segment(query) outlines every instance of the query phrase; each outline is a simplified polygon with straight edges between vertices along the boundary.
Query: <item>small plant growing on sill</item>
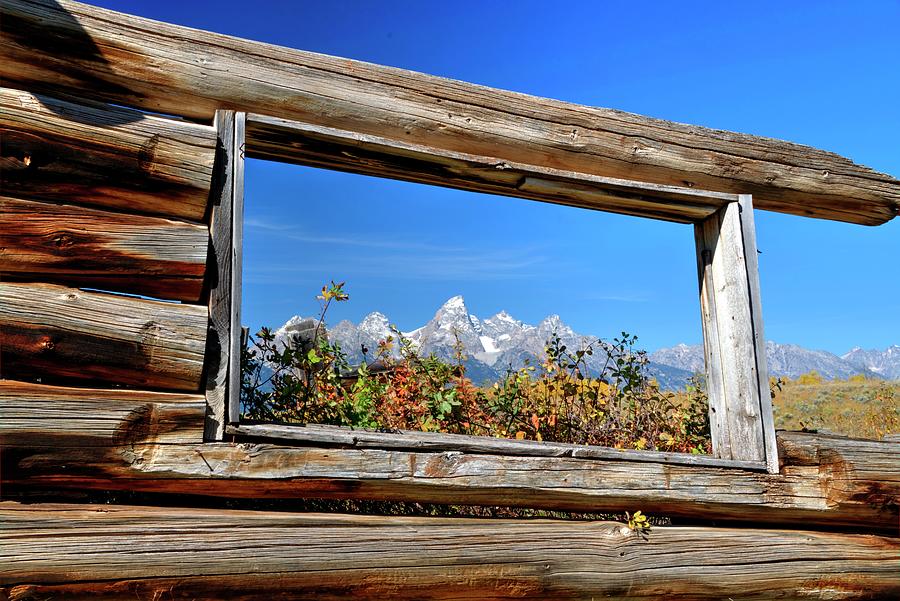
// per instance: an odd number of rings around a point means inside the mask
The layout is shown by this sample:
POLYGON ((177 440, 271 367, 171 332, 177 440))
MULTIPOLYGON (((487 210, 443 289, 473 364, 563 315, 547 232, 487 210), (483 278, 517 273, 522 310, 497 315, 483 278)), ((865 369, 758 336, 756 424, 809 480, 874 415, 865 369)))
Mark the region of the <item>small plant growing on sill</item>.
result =
POLYGON ((626 511, 627 527, 640 536, 643 540, 648 540, 652 527, 648 517, 639 510, 631 514, 626 511))

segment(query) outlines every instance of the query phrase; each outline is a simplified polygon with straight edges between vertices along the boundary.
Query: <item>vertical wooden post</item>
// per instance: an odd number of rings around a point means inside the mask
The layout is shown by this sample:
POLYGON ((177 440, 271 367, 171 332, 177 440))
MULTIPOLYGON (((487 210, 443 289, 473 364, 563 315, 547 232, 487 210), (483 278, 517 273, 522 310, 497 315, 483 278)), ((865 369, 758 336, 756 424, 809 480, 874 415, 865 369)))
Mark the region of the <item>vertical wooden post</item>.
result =
POLYGON ((205 436, 206 440, 223 440, 225 425, 230 421, 237 421, 239 416, 240 354, 239 340, 241 292, 243 195, 243 153, 245 113, 218 110, 215 117, 218 142, 213 186, 211 194, 210 233, 211 240, 209 274, 209 304, 210 328, 207 339, 207 376, 206 385, 207 413, 205 436))
POLYGON ((766 367, 760 301, 757 256, 752 216, 752 199, 748 196, 741 196, 739 202, 730 203, 695 226, 700 286, 700 293, 713 451, 719 458, 766 462, 769 471, 777 472, 778 468, 766 367))
POLYGON ((231 293, 230 332, 229 340, 230 345, 227 405, 229 423, 237 423, 240 417, 240 368, 242 327, 241 321, 243 237, 244 197, 244 157, 246 112, 236 112, 234 123, 232 174, 233 174, 232 197, 231 293))
POLYGON ((779 473, 779 464, 769 381, 761 304, 761 297, 758 262, 758 255, 752 195, 739 195, 740 214, 749 289, 757 374, 760 399, 760 406, 767 470, 771 473, 779 473))

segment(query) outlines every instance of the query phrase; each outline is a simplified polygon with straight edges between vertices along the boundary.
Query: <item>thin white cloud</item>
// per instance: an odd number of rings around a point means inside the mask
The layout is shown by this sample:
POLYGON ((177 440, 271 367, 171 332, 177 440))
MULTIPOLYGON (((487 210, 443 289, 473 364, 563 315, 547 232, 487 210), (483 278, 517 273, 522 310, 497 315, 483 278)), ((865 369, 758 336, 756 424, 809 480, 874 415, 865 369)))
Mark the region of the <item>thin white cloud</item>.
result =
POLYGON ((535 277, 549 265, 546 256, 525 250, 514 253, 508 250, 459 253, 435 253, 423 252, 404 254, 374 254, 343 256, 335 255, 327 260, 321 260, 287 263, 244 264, 244 282, 260 284, 279 283, 292 276, 307 276, 314 273, 323 274, 338 274, 342 277, 352 278, 358 276, 384 279, 445 280, 467 280, 514 279, 535 277))
POLYGON ((385 239, 362 236, 324 236, 307 234, 295 226, 279 224, 256 218, 245 220, 244 224, 245 228, 261 230, 267 232, 268 234, 291 240, 313 244, 320 244, 402 250, 425 250, 447 252, 457 252, 465 250, 464 248, 429 244, 408 240, 385 239))

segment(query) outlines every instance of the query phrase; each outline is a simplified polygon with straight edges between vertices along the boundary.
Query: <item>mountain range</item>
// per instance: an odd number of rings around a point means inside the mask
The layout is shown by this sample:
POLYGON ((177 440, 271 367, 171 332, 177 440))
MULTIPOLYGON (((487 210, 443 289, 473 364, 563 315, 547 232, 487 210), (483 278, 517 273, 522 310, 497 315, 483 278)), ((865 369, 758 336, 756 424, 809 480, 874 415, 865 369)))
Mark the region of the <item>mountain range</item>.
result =
MULTIPOLYGON (((458 345, 463 349, 468 376, 477 383, 495 380, 507 370, 540 363, 548 339, 555 332, 569 349, 574 350, 596 341, 597 337, 576 332, 557 315, 550 315, 534 326, 516 319, 505 311, 482 320, 469 312, 462 296, 454 296, 441 306, 430 321, 418 328, 404 333, 421 355, 434 355, 452 361, 458 345)), ((900 346, 894 345, 883 351, 855 348, 842 356, 819 350, 811 350, 792 344, 780 344, 770 341, 765 345, 770 375, 794 378, 815 369, 825 379, 844 378, 856 374, 885 379, 900 379, 900 346)), ((390 319, 382 313, 372 312, 357 324, 344 320, 328 328, 328 337, 339 344, 352 364, 374 359, 379 342, 392 334, 390 319)), ((649 354, 648 372, 666 389, 680 389, 692 374, 704 371, 703 345, 678 344, 649 354)), ((277 342, 287 343, 309 318, 294 316, 275 332, 277 342)), ((599 375, 606 365, 607 355, 596 348, 594 354, 586 357, 588 375, 599 375)))

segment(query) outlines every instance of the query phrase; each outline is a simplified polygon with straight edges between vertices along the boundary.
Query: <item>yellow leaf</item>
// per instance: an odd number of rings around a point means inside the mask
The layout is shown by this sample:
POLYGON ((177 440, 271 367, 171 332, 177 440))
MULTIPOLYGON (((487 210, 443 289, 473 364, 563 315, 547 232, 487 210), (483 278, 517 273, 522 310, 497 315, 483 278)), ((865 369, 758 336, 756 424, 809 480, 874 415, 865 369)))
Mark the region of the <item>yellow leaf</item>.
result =
POLYGON ((516 434, 516 439, 519 440, 523 440, 525 437, 526 433, 523 431, 518 431, 516 434))

